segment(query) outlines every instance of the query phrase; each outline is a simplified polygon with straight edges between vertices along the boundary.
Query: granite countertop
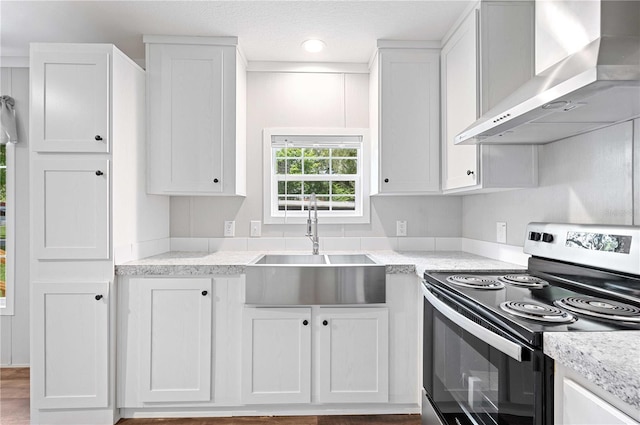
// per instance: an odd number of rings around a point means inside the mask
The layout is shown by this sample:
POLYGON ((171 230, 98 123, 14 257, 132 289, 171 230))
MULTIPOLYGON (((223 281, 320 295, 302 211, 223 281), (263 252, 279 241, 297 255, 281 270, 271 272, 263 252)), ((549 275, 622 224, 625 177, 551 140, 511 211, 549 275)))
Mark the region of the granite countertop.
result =
POLYGON ((636 409, 640 409, 640 331, 619 331, 615 332, 572 332, 544 333, 544 353, 559 363, 577 372, 604 390, 619 398, 636 409))
MULTIPOLYGON (((116 275, 207 275, 211 274, 226 275, 243 274, 248 263, 264 253, 253 251, 219 251, 214 253, 202 252, 170 252, 116 266, 116 275)), ((414 273, 421 277, 425 271, 460 272, 468 272, 488 270, 498 270, 513 271, 526 269, 526 267, 510 263, 503 262, 464 252, 456 251, 409 251, 405 252, 389 251, 362 251, 368 254, 379 263, 386 265, 386 272, 393 274, 407 274, 414 273)), ((300 252, 287 251, 286 254, 308 254, 308 251, 300 252)), ((325 252, 329 254, 341 254, 354 252, 325 252)), ((278 254, 282 252, 268 252, 272 254, 278 254)))

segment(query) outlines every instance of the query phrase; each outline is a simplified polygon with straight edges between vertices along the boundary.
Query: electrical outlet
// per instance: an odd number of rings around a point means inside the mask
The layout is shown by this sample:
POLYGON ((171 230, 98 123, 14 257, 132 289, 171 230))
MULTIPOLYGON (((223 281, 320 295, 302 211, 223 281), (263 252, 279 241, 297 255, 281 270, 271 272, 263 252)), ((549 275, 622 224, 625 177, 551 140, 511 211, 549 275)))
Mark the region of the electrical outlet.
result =
POLYGON ((224 224, 224 236, 227 237, 234 237, 235 233, 235 221, 225 221, 224 224))
POLYGON ((250 236, 253 237, 260 237, 261 235, 261 221, 253 221, 253 219, 250 223, 250 236))
POLYGON ((407 236, 407 221, 405 220, 400 220, 396 221, 396 236, 407 236))
POLYGON ((506 239, 507 225, 505 222, 496 222, 496 241, 499 243, 506 243, 506 239))

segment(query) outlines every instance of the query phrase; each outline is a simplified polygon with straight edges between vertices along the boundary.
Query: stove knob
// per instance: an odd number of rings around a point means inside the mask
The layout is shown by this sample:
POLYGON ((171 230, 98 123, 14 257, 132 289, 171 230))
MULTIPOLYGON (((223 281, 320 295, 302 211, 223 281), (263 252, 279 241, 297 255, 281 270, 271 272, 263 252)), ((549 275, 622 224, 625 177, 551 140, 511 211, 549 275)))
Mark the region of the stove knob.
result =
POLYGON ((532 231, 532 232, 529 233, 529 240, 534 241, 540 241, 542 236, 541 233, 532 231))
POLYGON ((552 234, 547 233, 543 233, 542 236, 542 241, 548 243, 549 243, 553 242, 554 238, 552 234))

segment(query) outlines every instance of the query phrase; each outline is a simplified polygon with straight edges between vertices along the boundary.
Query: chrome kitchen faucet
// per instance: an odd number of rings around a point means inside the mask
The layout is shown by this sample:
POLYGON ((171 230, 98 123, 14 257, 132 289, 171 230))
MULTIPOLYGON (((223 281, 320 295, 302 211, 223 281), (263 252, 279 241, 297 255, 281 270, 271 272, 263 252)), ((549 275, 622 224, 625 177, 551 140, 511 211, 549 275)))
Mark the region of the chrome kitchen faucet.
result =
POLYGON ((319 253, 318 219, 317 204, 316 194, 312 193, 309 200, 307 226, 307 231, 306 236, 309 237, 313 244, 312 251, 312 255, 318 255, 319 253), (311 215, 311 210, 313 206, 314 212, 314 216, 313 221, 311 215))

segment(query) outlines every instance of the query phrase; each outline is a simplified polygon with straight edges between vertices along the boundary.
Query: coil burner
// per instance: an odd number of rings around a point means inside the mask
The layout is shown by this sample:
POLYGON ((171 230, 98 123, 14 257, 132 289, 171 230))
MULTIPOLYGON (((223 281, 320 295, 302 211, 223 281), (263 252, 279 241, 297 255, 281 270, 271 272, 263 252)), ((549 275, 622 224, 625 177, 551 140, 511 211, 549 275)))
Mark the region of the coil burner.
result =
POLYGON ((503 288, 504 284, 493 277, 470 275, 453 275, 448 277, 447 276, 447 281, 452 284, 471 288, 478 289, 494 290, 503 288))
POLYGON ((548 281, 526 274, 514 274, 501 276, 498 279, 502 282, 512 285, 522 287, 533 288, 537 289, 542 288, 549 285, 548 281))
POLYGON ((539 303, 532 301, 507 301, 500 304, 500 308, 510 314, 527 319, 543 322, 560 324, 563 323, 571 323, 577 320, 573 315, 556 307, 539 303))
POLYGON ((587 296, 574 296, 560 299, 555 301, 555 305, 566 309, 572 312, 581 314, 592 317, 617 321, 640 323, 640 308, 631 305, 605 299, 587 296))

